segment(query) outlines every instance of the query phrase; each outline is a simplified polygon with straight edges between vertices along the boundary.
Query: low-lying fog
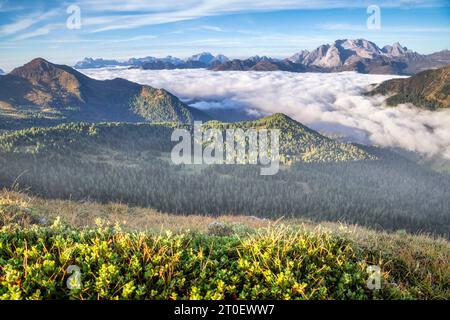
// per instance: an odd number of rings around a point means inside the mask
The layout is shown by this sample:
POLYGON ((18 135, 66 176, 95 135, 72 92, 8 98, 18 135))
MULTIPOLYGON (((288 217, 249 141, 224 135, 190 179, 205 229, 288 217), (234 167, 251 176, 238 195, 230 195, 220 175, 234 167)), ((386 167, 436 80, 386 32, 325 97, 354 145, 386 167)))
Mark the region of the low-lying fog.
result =
POLYGON ((440 155, 450 158, 450 110, 435 112, 421 110, 405 105, 394 108, 386 107, 383 97, 367 97, 362 94, 369 86, 399 76, 381 75, 367 75, 350 72, 329 74, 321 73, 259 72, 217 72, 201 69, 171 70, 106 69, 90 69, 81 71, 91 77, 98 79, 110 79, 118 77, 159 88, 164 88, 195 107, 202 109, 233 108, 255 116, 261 116, 281 112, 314 129, 343 136, 349 140, 361 143, 404 148, 411 151, 416 151, 429 155, 440 155))

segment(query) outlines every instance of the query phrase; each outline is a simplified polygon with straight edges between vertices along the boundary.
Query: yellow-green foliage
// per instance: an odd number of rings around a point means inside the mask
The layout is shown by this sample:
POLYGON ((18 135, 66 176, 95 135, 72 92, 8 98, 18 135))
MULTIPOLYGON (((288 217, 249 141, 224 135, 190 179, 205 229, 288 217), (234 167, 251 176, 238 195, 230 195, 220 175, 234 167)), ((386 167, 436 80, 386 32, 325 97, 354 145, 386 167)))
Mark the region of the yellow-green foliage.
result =
POLYGON ((0 296, 4 299, 39 298, 49 299, 66 298, 95 299, 308 299, 325 299, 372 298, 372 293, 366 287, 365 265, 354 252, 347 241, 324 234, 307 234, 291 233, 286 230, 260 233, 240 239, 236 236, 224 237, 191 233, 172 235, 168 233, 161 235, 122 232, 115 228, 99 226, 96 230, 78 231, 56 224, 50 227, 34 227, 30 229, 16 229, 12 227, 3 227, 0 234, 0 256, 2 268, 0 274, 0 296), (82 289, 69 291, 65 283, 68 277, 66 270, 70 264, 80 266, 82 277, 82 289))
MULTIPOLYGON (((98 219, 97 225, 84 228, 70 226, 59 219, 45 223, 42 208, 34 207, 24 198, 11 193, 0 199, 0 299, 400 299, 450 299, 449 241, 399 233, 391 234, 330 224, 319 227, 292 222, 287 226, 273 222, 261 222, 261 228, 223 222, 211 224, 208 230, 170 232, 124 231, 118 226, 98 219), (368 278, 367 265, 379 265, 382 270, 382 290, 369 290, 366 282, 368 278), (68 269, 73 264, 81 269, 81 289, 71 289, 66 286, 70 276, 68 269)), ((57 204, 61 211, 65 210, 62 204, 57 204)), ((93 205, 79 205, 95 209, 93 205)), ((189 220, 182 223, 189 227, 189 220)), ((148 215, 156 215, 149 210, 148 215)))
POLYGON ((372 160, 376 160, 377 157, 365 151, 356 145, 338 142, 328 138, 314 131, 283 114, 278 113, 271 116, 255 121, 229 123, 224 123, 216 121, 209 121, 204 125, 205 129, 211 128, 222 129, 241 129, 245 130, 250 129, 267 129, 271 130, 276 129, 280 130, 281 134, 280 141, 280 152, 282 163, 289 163, 294 159, 298 161, 315 163, 330 162, 372 160))

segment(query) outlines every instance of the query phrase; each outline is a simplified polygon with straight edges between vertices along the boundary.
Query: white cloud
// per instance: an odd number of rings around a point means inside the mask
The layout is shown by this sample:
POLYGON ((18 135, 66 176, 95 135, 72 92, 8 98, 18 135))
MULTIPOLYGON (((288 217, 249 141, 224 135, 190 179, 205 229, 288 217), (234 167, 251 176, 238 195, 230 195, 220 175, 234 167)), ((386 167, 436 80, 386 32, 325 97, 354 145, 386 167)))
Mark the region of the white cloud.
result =
POLYGON ((23 7, 21 6, 11 5, 6 1, 0 1, 0 13, 7 13, 15 11, 23 10, 23 7))
POLYGON ((108 40, 104 40, 104 42, 109 43, 119 43, 126 42, 141 41, 155 39, 158 37, 155 35, 143 35, 141 36, 136 36, 127 38, 108 40))
MULTIPOLYGON (((93 32, 101 32, 122 29, 129 29, 152 25, 197 19, 197 18, 239 13, 263 12, 284 10, 305 9, 353 8, 357 7, 364 8, 372 4, 371 0, 346 1, 328 0, 319 0, 315 1, 305 0, 261 0, 257 1, 251 0, 190 0, 162 2, 131 0, 126 2, 119 0, 82 0, 78 2, 81 8, 85 8, 91 13, 102 12, 109 12, 104 16, 92 15, 83 19, 83 24, 94 27, 93 32), (140 14, 122 14, 140 10, 140 14)), ((423 7, 444 6, 445 2, 441 0, 384 0, 376 3, 383 7, 423 7)))
POLYGON ((320 29, 327 30, 336 30, 355 31, 365 31, 367 30, 367 26, 363 25, 354 25, 345 23, 341 24, 337 23, 339 24, 320 24, 316 26, 320 29))
POLYGON ((121 77, 137 82, 166 89, 183 99, 196 100, 196 105, 205 108, 209 106, 218 107, 239 107, 266 115, 278 112, 284 113, 313 128, 343 134, 353 141, 376 144, 384 146, 400 147, 430 155, 440 154, 450 158, 450 110, 435 112, 427 111, 404 105, 395 108, 385 107, 384 97, 364 97, 362 93, 370 84, 379 83, 393 77, 386 75, 368 75, 352 73, 325 74, 313 73, 265 72, 216 72, 205 70, 178 70, 144 71, 136 69, 112 70, 106 69, 84 70, 87 75, 100 79, 107 79, 121 77))
POLYGON ((0 26, 0 36, 5 36, 12 35, 25 30, 39 23, 57 15, 60 12, 59 9, 53 9, 45 13, 39 12, 34 13, 24 16, 17 17, 13 22, 0 26))
MULTIPOLYGON (((383 25, 383 30, 389 32, 412 33, 418 33, 416 32, 425 33, 450 33, 450 28, 444 28, 446 27, 440 28, 426 27, 404 26, 391 26, 383 25)), ((367 26, 363 25, 355 25, 349 24, 343 23, 345 24, 318 24, 317 27, 322 30, 357 31, 368 31, 367 26)))
MULTIPOLYGON (((305 9, 357 8, 364 8, 372 4, 372 0, 345 1, 329 0, 319 0, 315 1, 305 0, 261 0, 257 1, 243 0, 176 0, 172 1, 112 0, 79 0, 75 3, 81 7, 83 31, 94 33, 125 29, 131 29, 149 26, 223 15, 241 13, 267 12, 284 10, 305 9)), ((0 36, 6 36, 25 31, 40 22, 45 21, 49 24, 53 22, 48 20, 58 14, 64 17, 67 3, 63 2, 49 12, 38 11, 17 17, 12 21, 0 27, 0 36)), ((441 7, 446 5, 445 0, 382 0, 377 3, 383 7, 441 7)), ((6 2, 0 0, 0 11, 17 11, 23 7, 13 7, 6 2)), ((201 26, 206 30, 220 32, 224 31, 218 26, 201 26)), ((30 31, 40 35, 45 35, 41 28, 39 31, 30 31)), ((338 28, 348 29, 349 25, 337 25, 338 28)), ((334 27, 325 24, 325 29, 334 27)))
MULTIPOLYGON (((135 0, 78 0, 77 4, 92 11, 118 11, 123 12, 132 11, 155 12, 164 12, 176 10, 180 11, 187 8, 202 7, 210 13, 224 13, 240 11, 260 11, 271 10, 294 9, 322 9, 337 8, 360 7, 366 7, 373 4, 373 0, 317 0, 313 1, 309 0, 261 0, 257 1, 247 0, 175 0, 168 2, 163 2, 135 0)), ((408 7, 412 6, 425 7, 445 6, 445 0, 380 0, 377 4, 383 7, 408 7)))
POLYGON ((66 26, 63 24, 48 24, 29 32, 20 34, 20 35, 15 38, 15 40, 23 40, 32 38, 49 34, 52 30, 62 29, 66 26))
POLYGON ((202 25, 204 26, 200 26, 200 28, 205 30, 219 32, 223 32, 225 31, 221 28, 216 26, 206 25, 202 25))

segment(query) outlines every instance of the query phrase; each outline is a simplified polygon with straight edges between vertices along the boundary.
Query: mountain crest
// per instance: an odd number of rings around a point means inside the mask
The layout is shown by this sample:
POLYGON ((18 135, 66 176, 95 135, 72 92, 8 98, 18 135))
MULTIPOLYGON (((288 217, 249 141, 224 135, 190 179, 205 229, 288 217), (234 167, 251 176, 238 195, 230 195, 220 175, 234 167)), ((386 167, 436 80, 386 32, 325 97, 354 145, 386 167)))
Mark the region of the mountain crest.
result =
POLYGON ((65 75, 66 76, 73 76, 75 80, 79 80, 88 79, 88 77, 73 69, 67 66, 54 64, 42 58, 36 58, 21 66, 16 68, 11 71, 10 74, 21 78, 25 78, 31 81, 49 81, 52 77, 54 81, 59 76, 65 75))
POLYGON ((10 72, 11 75, 15 75, 21 77, 28 76, 31 74, 36 73, 40 73, 52 71, 57 69, 56 65, 54 65, 46 60, 42 58, 36 58, 20 67, 18 67, 14 69, 10 72))
POLYGON ((433 110, 441 108, 450 108, 450 64, 448 66, 438 69, 423 71, 409 78, 393 79, 385 81, 376 87, 373 91, 368 94, 372 95, 379 94, 389 96, 386 101, 388 105, 394 106, 400 104, 407 103, 411 103, 418 107, 433 110))
MULTIPOLYGON (((176 97, 163 89, 156 89, 149 86, 144 86, 124 79, 118 78, 111 80, 98 80, 92 79, 67 66, 53 64, 42 58, 37 58, 24 65, 15 69, 8 75, 0 77, 0 105, 6 105, 22 117, 26 115, 29 106, 34 106, 40 117, 53 119, 58 118, 73 121, 89 121, 93 122, 104 121, 143 121, 158 122, 163 121, 184 122, 191 122, 194 118, 191 109, 176 97)), ((203 118, 202 111, 195 110, 196 115, 203 118)))
POLYGON ((341 159, 338 161, 361 160, 374 160, 376 157, 356 145, 339 142, 326 137, 284 114, 277 113, 258 120, 230 123, 226 123, 215 121, 211 121, 204 124, 205 129, 213 128, 222 129, 257 129, 280 130, 280 137, 279 142, 281 161, 289 161, 297 159, 307 162, 314 162, 318 161, 322 162, 335 161, 341 159))
POLYGON ((280 122, 280 121, 283 122, 298 123, 298 122, 290 117, 283 113, 275 113, 275 114, 265 117, 258 121, 263 121, 267 123, 280 122))
POLYGON ((78 69, 97 68, 120 66, 129 67, 140 67, 144 69, 167 69, 203 68, 212 67, 230 60, 225 56, 220 54, 215 56, 209 52, 203 52, 184 59, 182 59, 169 55, 163 58, 158 58, 150 56, 142 58, 131 58, 125 61, 112 60, 108 60, 100 58, 92 59, 94 58, 85 58, 81 61, 78 62, 73 66, 78 69))
POLYGON ((423 70, 441 67, 450 64, 450 56, 448 52, 443 51, 428 55, 422 55, 403 46, 398 42, 391 45, 387 45, 381 48, 374 43, 365 39, 339 39, 330 44, 322 45, 311 51, 303 50, 291 56, 287 61, 305 66, 307 69, 316 68, 310 71, 332 72, 351 71, 356 71, 360 73, 385 74, 393 74, 410 75, 415 74, 423 70))

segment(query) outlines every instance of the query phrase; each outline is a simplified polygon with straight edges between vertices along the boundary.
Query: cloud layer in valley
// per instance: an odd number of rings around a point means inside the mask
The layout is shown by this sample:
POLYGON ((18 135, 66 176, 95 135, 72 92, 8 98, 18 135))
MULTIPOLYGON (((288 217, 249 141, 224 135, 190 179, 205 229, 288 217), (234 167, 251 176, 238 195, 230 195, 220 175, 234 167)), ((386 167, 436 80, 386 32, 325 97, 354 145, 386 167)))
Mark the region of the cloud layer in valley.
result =
POLYGON ((215 108, 228 108, 243 109, 253 115, 265 115, 281 112, 315 129, 341 135, 352 141, 392 147, 399 147, 429 155, 440 155, 450 158, 450 110, 435 112, 425 111, 406 105, 390 108, 385 106, 383 97, 368 97, 361 94, 372 84, 379 83, 393 77, 386 75, 366 75, 347 72, 334 74, 274 72, 216 72, 205 70, 172 70, 146 71, 135 69, 93 69, 82 71, 92 77, 99 79, 108 79, 120 77, 140 83, 166 89, 184 100, 194 101, 192 105, 202 109, 215 108))

